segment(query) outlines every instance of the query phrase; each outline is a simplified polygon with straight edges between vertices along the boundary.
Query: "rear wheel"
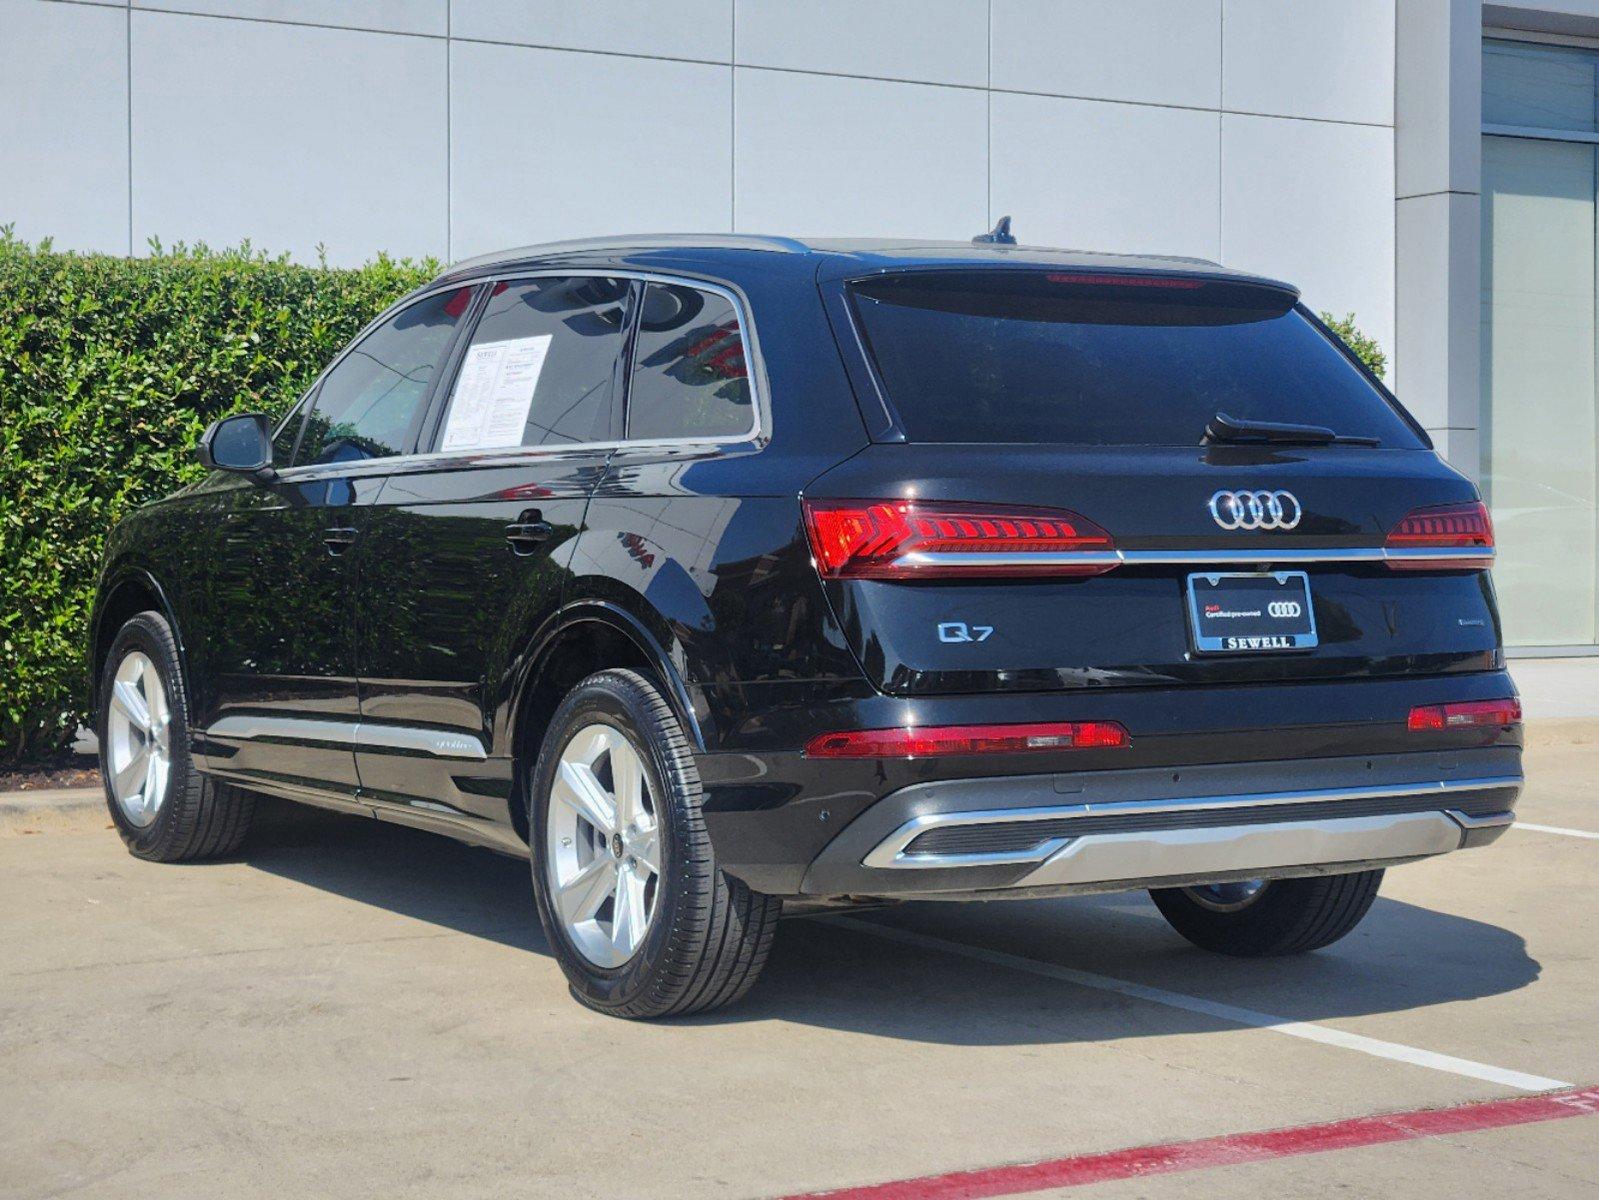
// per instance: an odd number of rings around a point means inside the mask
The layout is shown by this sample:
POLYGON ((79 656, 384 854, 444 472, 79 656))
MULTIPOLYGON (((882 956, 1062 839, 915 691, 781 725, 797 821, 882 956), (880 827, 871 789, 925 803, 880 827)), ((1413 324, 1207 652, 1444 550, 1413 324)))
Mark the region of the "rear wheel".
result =
POLYGON ((546 935, 577 999, 593 1009, 628 1018, 651 1018, 707 1011, 736 1001, 753 985, 767 958, 782 903, 754 891, 717 869, 701 811, 701 789, 687 740, 671 709, 655 687, 636 672, 617 670, 590 675, 569 694, 551 720, 530 782, 529 823, 535 896, 546 935))
POLYGON ((254 810, 253 795, 204 777, 196 770, 190 751, 188 712, 175 640, 166 619, 157 612, 143 612, 130 619, 115 636, 102 673, 97 728, 107 805, 118 832, 133 855, 155 861, 172 862, 226 855, 237 849, 249 830, 254 810))
POLYGON ((1150 894, 1159 910, 1178 933, 1200 948, 1223 954, 1245 957, 1287 956, 1319 949, 1344 937, 1366 916, 1376 896, 1384 872, 1379 871, 1279 880, 1255 880, 1184 888, 1152 889, 1150 894))

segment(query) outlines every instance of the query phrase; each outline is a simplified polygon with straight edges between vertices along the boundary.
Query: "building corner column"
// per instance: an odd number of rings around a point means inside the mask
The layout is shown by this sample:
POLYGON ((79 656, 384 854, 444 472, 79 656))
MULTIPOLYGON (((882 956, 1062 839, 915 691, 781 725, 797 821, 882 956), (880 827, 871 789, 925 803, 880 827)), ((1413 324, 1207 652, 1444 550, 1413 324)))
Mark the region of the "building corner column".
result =
POLYGON ((1396 0, 1395 105, 1395 302, 1394 391, 1430 432, 1441 454, 1474 480, 1480 475, 1481 103, 1482 12, 1480 0, 1396 0))

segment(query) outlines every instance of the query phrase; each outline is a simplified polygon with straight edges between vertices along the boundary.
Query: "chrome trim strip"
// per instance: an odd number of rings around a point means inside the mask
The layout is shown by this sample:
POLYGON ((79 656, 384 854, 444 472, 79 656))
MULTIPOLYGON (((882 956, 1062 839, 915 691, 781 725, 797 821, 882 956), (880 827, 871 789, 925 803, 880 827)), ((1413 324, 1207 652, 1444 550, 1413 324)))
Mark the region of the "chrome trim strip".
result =
POLYGON ((487 753, 481 742, 470 735, 433 730, 379 726, 362 723, 358 728, 356 750, 369 749, 388 749, 411 750, 434 757, 479 761, 486 761, 487 753))
POLYGON ((892 869, 922 869, 1037 862, 1047 859, 1074 838, 1061 834, 1026 851, 967 855, 905 855, 904 850, 919 834, 934 828, 1068 818, 1202 811, 1248 810, 1259 806, 1435 795, 1442 797, 1506 787, 1520 787, 1524 781, 1520 775, 1386 785, 1127 801, 1113 801, 1075 805, 926 814, 909 820, 888 836, 862 860, 865 866, 892 869))
POLYGON ((435 757, 463 759, 482 761, 487 757, 481 741, 469 734, 411 727, 370 724, 363 722, 357 726, 356 749, 387 749, 417 752, 435 757))
POLYGON ((1040 566, 1071 565, 1111 566, 1126 565, 1244 565, 1274 563, 1325 563, 1449 561, 1467 557, 1493 560, 1494 550, 1472 551, 1444 548, 1419 548, 1351 547, 1313 548, 1275 547, 1264 545, 1257 549, 1136 549, 1107 551, 1046 553, 1006 552, 980 554, 951 552, 914 552, 895 559, 895 564, 913 568, 940 565, 990 567, 1033 564, 1040 566))
POLYGON ((205 732, 206 736, 219 736, 249 740, 275 738, 353 746, 355 742, 358 724, 354 722, 321 719, 273 717, 247 714, 224 717, 207 728, 205 732))
POLYGON ((1488 559, 1491 563, 1496 557, 1496 550, 1492 548, 1404 548, 1400 549, 1384 549, 1384 559, 1390 561, 1455 560, 1464 558, 1471 559, 1488 559))
POLYGON ((251 740, 272 738, 347 746, 354 752, 375 749, 412 751, 434 757, 483 761, 487 755, 482 743, 471 735, 438 730, 319 719, 247 715, 228 715, 207 728, 205 735, 251 740))
POLYGON ((1274 548, 1264 545, 1258 549, 1130 550, 1118 552, 1122 561, 1131 565, 1212 565, 1254 564, 1270 562, 1317 563, 1381 562, 1389 558, 1391 553, 1380 547, 1328 548, 1274 548))

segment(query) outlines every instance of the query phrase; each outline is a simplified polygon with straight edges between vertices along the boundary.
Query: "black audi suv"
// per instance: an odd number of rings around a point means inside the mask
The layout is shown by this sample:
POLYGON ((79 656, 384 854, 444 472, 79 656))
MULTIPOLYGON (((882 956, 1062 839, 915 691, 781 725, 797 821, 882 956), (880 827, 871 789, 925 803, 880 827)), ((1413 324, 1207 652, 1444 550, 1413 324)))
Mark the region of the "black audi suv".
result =
POLYGON ((991 243, 827 242, 743 235, 555 243, 460 263, 383 314, 328 366, 285 420, 238 415, 213 424, 198 447, 206 478, 131 515, 108 536, 90 648, 109 813, 134 855, 165 862, 234 852, 262 793, 414 826, 531 859, 535 902, 550 946, 582 1003, 629 1018, 691 1013, 737 1000, 761 972, 783 907, 1028 897, 1146 888, 1175 929, 1200 947, 1238 956, 1303 953, 1346 935, 1370 908, 1385 867, 1491 841, 1509 824, 1522 781, 1520 707, 1505 668, 1491 577, 1493 530, 1475 487, 1436 455, 1424 430, 1285 284, 1194 260, 1104 256, 991 243))

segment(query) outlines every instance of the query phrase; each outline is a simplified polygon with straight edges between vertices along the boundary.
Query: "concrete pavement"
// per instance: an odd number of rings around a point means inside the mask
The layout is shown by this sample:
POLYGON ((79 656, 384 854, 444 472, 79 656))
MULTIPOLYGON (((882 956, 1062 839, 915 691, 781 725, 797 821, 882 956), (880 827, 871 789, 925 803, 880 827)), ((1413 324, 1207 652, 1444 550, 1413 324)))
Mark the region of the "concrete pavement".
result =
MULTIPOLYGON (((1586 1085, 1599 1082, 1594 996, 1599 982, 1599 842, 1514 829, 1492 848, 1393 870, 1369 919, 1344 943, 1299 960, 1249 963, 1206 956, 1175 937, 1142 895, 960 906, 912 905, 849 919, 785 921, 769 972, 744 1005, 721 1015, 649 1026, 590 1015, 571 1000, 535 926, 524 864, 381 823, 274 806, 244 855, 228 863, 165 868, 130 859, 95 806, 0 812, 0 1196, 428 1196, 761 1197, 1523 1093, 1428 1057, 1586 1085), (1227 1011, 1244 1008, 1347 1037, 1350 1046, 1237 1023, 1227 1011), (1061 978, 1071 971, 1200 1002, 1186 1008, 1061 978)), ((1586 1196, 1599 1190, 1599 1116, 1091 1187, 1107 1195, 1357 1194, 1586 1196)), ((1538 824, 1599 831, 1599 740, 1591 726, 1535 725, 1523 817, 1538 824)))

